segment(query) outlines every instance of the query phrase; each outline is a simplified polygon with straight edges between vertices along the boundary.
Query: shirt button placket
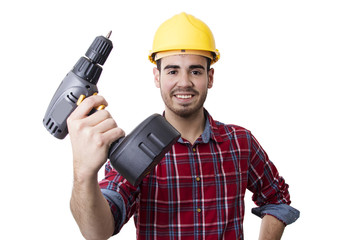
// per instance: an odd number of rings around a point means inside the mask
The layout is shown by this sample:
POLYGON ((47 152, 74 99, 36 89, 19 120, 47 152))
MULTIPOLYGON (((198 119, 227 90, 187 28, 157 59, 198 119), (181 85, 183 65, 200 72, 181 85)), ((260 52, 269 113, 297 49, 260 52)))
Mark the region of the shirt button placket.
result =
POLYGON ((196 146, 192 146, 193 158, 196 165, 195 168, 196 170, 195 175, 195 181, 197 192, 196 206, 195 210, 197 215, 197 219, 196 222, 199 226, 199 230, 198 228, 200 235, 198 236, 200 240, 201 238, 202 240, 202 232, 203 230, 201 226, 202 226, 202 213, 201 202, 202 196, 200 180, 201 182, 201 176, 199 164, 200 164, 197 153, 197 146, 195 145, 196 146))

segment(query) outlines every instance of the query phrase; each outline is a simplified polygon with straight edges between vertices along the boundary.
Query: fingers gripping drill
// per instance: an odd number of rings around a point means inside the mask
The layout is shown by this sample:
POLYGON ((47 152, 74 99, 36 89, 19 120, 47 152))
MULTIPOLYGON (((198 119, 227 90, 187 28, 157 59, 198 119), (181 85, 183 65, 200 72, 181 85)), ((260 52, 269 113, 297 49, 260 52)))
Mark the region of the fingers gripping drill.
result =
MULTIPOLYGON (((159 162, 170 149, 180 136, 180 133, 174 128, 159 114, 153 114, 146 119, 135 128, 129 135, 114 142, 110 147, 108 156, 113 167, 131 183, 135 186, 139 184, 142 180, 159 162)), ((66 120, 79 104, 87 97, 98 93, 97 83, 102 71, 102 67, 110 53, 113 47, 112 43, 110 39, 111 31, 106 37, 102 36, 96 37, 84 56, 80 58, 71 71, 64 78, 51 100, 44 117, 43 122, 46 129, 55 137, 59 139, 65 138, 68 133, 66 120)), ((106 106, 101 106, 89 113, 92 114, 94 111, 103 109, 106 106)))

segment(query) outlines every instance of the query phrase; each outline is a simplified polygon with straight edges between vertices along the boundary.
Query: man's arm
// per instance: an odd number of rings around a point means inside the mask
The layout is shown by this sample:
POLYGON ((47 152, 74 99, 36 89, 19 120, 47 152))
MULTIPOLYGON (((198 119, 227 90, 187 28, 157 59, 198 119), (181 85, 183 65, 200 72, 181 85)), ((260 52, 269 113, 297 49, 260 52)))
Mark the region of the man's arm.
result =
POLYGON ((97 182, 97 178, 89 179, 76 179, 75 177, 71 200, 70 201, 70 207, 73 215, 79 227, 81 232, 86 239, 107 239, 113 235, 114 231, 114 219, 107 201, 103 196, 100 190, 99 186, 97 182))
POLYGON ((262 219, 262 221, 260 231, 259 240, 280 240, 282 235, 285 228, 285 224, 280 221, 274 217, 270 215, 265 215, 262 219))
POLYGON ((253 192, 253 200, 259 207, 252 209, 252 213, 262 218, 262 222, 261 226, 259 239, 280 239, 284 230, 285 226, 295 222, 299 217, 300 212, 296 209, 290 206, 290 195, 288 189, 288 185, 280 175, 275 166, 269 159, 266 153, 254 137, 252 136, 251 152, 254 154, 251 157, 251 169, 249 173, 250 184, 248 185, 248 189, 253 192))
POLYGON ((124 135, 123 131, 119 129, 110 114, 105 110, 98 111, 88 117, 89 112, 94 108, 101 105, 108 105, 102 96, 91 96, 83 101, 70 116, 67 122, 72 145, 73 155, 74 181, 72 194, 70 202, 70 208, 83 236, 87 239, 108 239, 114 232, 114 220, 108 203, 102 194, 97 181, 97 174, 106 161, 109 147, 112 142, 124 135))

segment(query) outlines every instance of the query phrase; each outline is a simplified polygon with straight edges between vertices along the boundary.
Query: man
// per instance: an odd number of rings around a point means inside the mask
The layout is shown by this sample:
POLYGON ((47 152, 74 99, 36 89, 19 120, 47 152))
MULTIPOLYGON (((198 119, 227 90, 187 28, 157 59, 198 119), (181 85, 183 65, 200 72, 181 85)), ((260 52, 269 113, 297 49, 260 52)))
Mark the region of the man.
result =
POLYGON ((93 96, 84 100, 68 119, 68 126, 72 144, 74 163, 74 184, 71 202, 71 209, 83 235, 88 239, 105 239, 118 232, 121 228, 133 215, 137 230, 137 239, 243 239, 244 196, 246 188, 253 192, 253 199, 258 206, 252 212, 261 217, 260 239, 280 239, 286 224, 294 222, 299 217, 299 212, 290 206, 288 186, 250 131, 238 126, 225 124, 215 121, 203 107, 208 89, 212 87, 214 79, 214 69, 209 66, 216 62, 220 56, 210 29, 201 21, 190 15, 181 13, 163 23, 156 32, 150 57, 150 61, 158 65, 153 71, 155 84, 160 90, 165 106, 164 117, 181 133, 181 137, 164 158, 138 187, 134 187, 121 176, 107 162, 105 179, 97 183, 97 172, 106 162, 109 145, 124 134, 106 110, 87 116, 94 107, 107 103, 102 96, 93 96))

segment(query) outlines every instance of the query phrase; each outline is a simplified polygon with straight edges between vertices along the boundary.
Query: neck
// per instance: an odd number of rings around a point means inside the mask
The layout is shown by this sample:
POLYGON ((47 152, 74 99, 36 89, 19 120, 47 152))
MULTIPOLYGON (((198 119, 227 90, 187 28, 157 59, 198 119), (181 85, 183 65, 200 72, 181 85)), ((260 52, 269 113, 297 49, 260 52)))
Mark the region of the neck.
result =
POLYGON ((205 126, 205 117, 204 110, 205 109, 201 108, 202 109, 193 114, 187 117, 182 117, 178 115, 167 109, 165 111, 165 117, 169 123, 181 133, 181 137, 187 140, 192 144, 196 141, 199 136, 203 133, 205 126))

